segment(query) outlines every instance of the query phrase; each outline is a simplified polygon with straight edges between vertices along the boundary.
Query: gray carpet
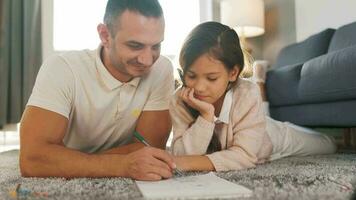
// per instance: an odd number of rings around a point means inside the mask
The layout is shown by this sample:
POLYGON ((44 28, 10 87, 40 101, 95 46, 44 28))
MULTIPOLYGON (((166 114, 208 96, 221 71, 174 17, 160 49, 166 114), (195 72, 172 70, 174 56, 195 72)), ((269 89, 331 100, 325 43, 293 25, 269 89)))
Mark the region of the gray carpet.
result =
MULTIPOLYGON (((353 192, 351 187, 356 187, 354 183, 356 180, 356 154, 335 154, 331 155, 287 158, 260 165, 254 169, 217 173, 217 175, 228 180, 241 184, 253 190, 254 194, 250 199, 342 199, 350 199, 353 192)), ((95 200, 102 199, 142 199, 141 195, 131 179, 118 178, 92 179, 73 179, 69 180, 58 178, 21 178, 18 165, 18 151, 8 151, 0 154, 0 199, 91 199, 95 200), (15 193, 18 183, 21 187, 15 193)), ((188 175, 198 173, 188 173, 188 175)))

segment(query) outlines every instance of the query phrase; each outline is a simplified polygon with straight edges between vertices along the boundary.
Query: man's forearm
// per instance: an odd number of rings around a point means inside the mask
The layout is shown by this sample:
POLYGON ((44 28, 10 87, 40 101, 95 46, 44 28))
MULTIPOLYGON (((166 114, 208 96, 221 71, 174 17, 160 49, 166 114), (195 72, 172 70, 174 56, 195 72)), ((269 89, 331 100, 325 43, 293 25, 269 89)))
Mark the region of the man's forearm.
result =
MULTIPOLYGON (((130 144, 124 145, 125 146, 114 147, 114 148, 101 152, 104 154, 128 154, 144 147, 145 145, 140 142, 136 140, 136 141, 130 144)), ((160 146, 154 145, 151 146, 165 150, 166 148, 165 144, 167 143, 165 142, 160 146)), ((166 141, 167 140, 162 139, 165 141, 166 141)))
POLYGON ((130 144, 118 147, 113 148, 102 152, 102 154, 128 154, 144 147, 145 146, 141 143, 134 143, 130 144))
POLYGON ((49 145, 41 145, 41 149, 35 149, 23 148, 20 152, 20 166, 22 175, 28 177, 64 177, 68 178, 81 177, 114 177, 118 176, 127 177, 125 166, 125 155, 113 154, 88 154, 73 150, 60 145, 51 144, 49 145))

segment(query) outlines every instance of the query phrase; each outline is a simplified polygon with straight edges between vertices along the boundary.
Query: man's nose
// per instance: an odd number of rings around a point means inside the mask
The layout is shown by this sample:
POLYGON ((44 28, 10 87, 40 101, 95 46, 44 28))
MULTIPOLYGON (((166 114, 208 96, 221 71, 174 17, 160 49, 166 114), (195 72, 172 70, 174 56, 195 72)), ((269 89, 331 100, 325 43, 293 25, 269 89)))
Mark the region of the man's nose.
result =
POLYGON ((153 58, 154 56, 153 51, 148 48, 142 51, 138 57, 138 62, 143 65, 146 66, 151 66, 153 63, 154 58, 153 58))

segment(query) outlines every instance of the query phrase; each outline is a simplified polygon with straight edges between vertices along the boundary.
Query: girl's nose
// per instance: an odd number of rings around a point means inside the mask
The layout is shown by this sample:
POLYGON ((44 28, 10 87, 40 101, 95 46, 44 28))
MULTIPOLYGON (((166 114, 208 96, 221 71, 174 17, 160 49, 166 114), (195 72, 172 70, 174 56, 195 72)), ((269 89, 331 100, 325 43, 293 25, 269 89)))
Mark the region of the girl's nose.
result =
POLYGON ((197 80, 194 86, 194 88, 195 92, 199 94, 200 93, 204 92, 204 91, 206 87, 205 83, 203 81, 199 80, 197 80))

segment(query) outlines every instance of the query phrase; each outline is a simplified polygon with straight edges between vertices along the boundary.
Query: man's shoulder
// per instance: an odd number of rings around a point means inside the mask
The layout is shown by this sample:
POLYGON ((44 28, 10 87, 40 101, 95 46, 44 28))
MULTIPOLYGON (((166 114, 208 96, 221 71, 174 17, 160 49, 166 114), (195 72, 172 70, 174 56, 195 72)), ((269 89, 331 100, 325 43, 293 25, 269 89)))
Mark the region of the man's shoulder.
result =
POLYGON ((45 74, 56 74, 57 79, 63 79, 66 77, 69 79, 76 77, 75 74, 79 75, 84 74, 87 74, 82 72, 88 72, 92 67, 89 66, 95 66, 95 57, 94 51, 86 50, 80 51, 71 51, 63 53, 57 54, 52 55, 47 58, 43 63, 40 70, 40 73, 45 74))
POLYGON ((161 55, 153 65, 152 68, 152 74, 160 74, 165 73, 163 74, 172 73, 173 71, 173 67, 172 63, 170 59, 166 57, 161 55))
POLYGON ((87 66, 89 64, 93 64, 95 61, 96 50, 90 50, 86 49, 84 50, 74 51, 70 51, 63 53, 57 55, 57 56, 59 59, 63 59, 67 64, 72 65, 78 66, 78 64, 87 66))
POLYGON ((146 76, 142 77, 142 81, 150 84, 147 85, 153 85, 155 86, 167 83, 167 81, 174 81, 173 74, 173 67, 172 63, 168 58, 164 56, 160 56, 152 66, 150 71, 146 76))
POLYGON ((172 65, 172 64, 171 60, 167 57, 163 55, 160 55, 155 64, 160 65, 172 65))
POLYGON ((95 51, 93 50, 81 50, 79 51, 69 51, 52 55, 45 59, 44 64, 50 63, 51 65, 56 64, 62 65, 65 64, 70 66, 74 64, 89 62, 91 62, 95 61, 95 51))

